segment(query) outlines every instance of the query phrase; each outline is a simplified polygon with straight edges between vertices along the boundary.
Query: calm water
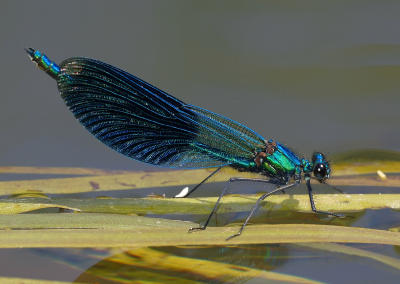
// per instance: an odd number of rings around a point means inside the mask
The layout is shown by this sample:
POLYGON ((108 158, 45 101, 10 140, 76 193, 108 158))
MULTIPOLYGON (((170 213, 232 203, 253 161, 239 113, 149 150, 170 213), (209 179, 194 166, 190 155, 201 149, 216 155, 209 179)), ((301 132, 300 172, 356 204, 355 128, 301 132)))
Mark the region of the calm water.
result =
MULTIPOLYGON (((323 248, 319 249, 300 245, 281 245, 244 245, 236 247, 206 247, 198 248, 194 247, 178 248, 173 247, 157 248, 149 248, 145 250, 160 252, 179 257, 185 257, 189 263, 190 259, 215 261, 219 263, 234 265, 242 269, 251 268, 266 271, 271 271, 299 276, 309 279, 330 283, 398 283, 399 271, 391 266, 367 258, 349 254, 330 252, 323 248)), ((209 283, 266 283, 262 278, 235 278, 227 276, 216 279, 207 278, 205 273, 192 273, 176 270, 166 270, 163 266, 149 268, 146 275, 142 264, 138 263, 136 258, 144 249, 140 249, 114 253, 104 250, 84 249, 80 250, 70 249, 33 249, 29 250, 0 250, 1 259, 8 258, 7 269, 1 267, 1 275, 55 280, 76 278, 76 282, 91 283, 130 283, 124 281, 153 281, 168 282, 164 279, 169 279, 171 283, 194 281, 209 283), (114 259, 122 255, 130 259, 131 263, 117 265, 114 259), (46 274, 43 270, 44 264, 47 268, 46 274)), ((360 245, 354 244, 347 247, 370 251, 375 251, 399 259, 399 250, 392 247, 380 245, 360 245)), ((272 281, 267 283, 286 283, 272 281)))
POLYGON ((300 153, 309 156, 315 150, 331 153, 352 149, 374 148, 400 150, 399 112, 400 36, 397 28, 400 24, 400 3, 393 1, 334 1, 303 1, 301 5, 278 4, 271 1, 257 1, 250 5, 235 1, 210 2, 162 1, 129 2, 116 4, 103 1, 56 3, 49 1, 37 1, 34 6, 28 1, 2 1, 0 12, 0 25, 2 64, 0 71, 2 94, 0 125, 3 134, 0 140, 0 165, 82 166, 115 169, 153 169, 114 153, 91 136, 76 122, 59 97, 55 82, 37 69, 29 62, 23 48, 32 47, 44 51, 56 62, 74 56, 87 56, 105 61, 139 76, 185 101, 225 115, 244 123, 264 136, 286 143, 300 153))
MULTIPOLYGON (((81 1, 56 2, 52 1, 2 1, 0 5, 0 27, 2 63, 0 81, 2 88, 0 108, 0 166, 71 166, 109 169, 152 170, 156 168, 125 158, 102 145, 76 122, 59 97, 55 82, 32 65, 24 54, 23 47, 39 48, 57 62, 71 56, 85 56, 99 59, 120 67, 152 83, 185 101, 225 115, 244 123, 267 138, 277 139, 308 158, 315 149, 332 155, 346 150, 371 148, 400 150, 399 112, 400 74, 400 2, 387 0, 367 1, 304 1, 297 3, 266 1, 243 2, 237 1, 197 1, 131 1, 127 2, 81 1)), ((291 274, 330 283, 373 283, 378 282, 397 283, 399 270, 368 258, 320 249, 291 245, 255 246, 200 248, 164 248, 159 250, 173 255, 212 260, 253 268, 291 274)), ((124 253, 105 250, 76 250, 58 249, 44 250, 15 249, 0 251, 0 276, 13 276, 42 279, 114 283, 98 273, 116 272, 115 280, 133 277, 142 270, 137 264, 116 267, 111 256, 124 253)), ((400 224, 397 212, 382 210, 363 212, 351 225, 384 229, 400 224)), ((399 249, 389 246, 355 244, 350 246, 399 259, 399 249)), ((156 274, 164 281, 180 275, 160 269, 156 274)), ((263 283, 260 279, 221 279, 217 281, 263 283)), ((192 279, 207 282, 201 275, 184 275, 182 279, 192 279)), ((227 216, 226 222, 239 221, 243 216, 227 216)), ((257 222, 274 222, 266 216, 259 216, 257 222)), ((156 271, 147 271, 141 278, 154 277, 156 271)), ((216 194, 212 189, 206 193, 216 194)))

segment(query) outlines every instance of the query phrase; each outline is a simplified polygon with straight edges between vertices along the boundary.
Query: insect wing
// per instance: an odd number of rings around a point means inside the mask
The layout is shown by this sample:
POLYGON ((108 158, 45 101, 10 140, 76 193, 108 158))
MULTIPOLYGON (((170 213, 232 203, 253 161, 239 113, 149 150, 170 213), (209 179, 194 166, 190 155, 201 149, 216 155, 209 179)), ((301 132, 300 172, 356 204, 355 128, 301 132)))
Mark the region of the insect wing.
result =
POLYGON ((196 115, 196 121, 192 121, 198 128, 198 133, 194 141, 202 145, 206 145, 205 150, 208 151, 217 151, 217 153, 222 153, 226 159, 235 161, 232 163, 240 163, 242 160, 247 161, 253 158, 255 153, 265 149, 265 143, 263 138, 252 130, 241 124, 223 116, 193 105, 184 105, 183 109, 194 112, 196 115))
POLYGON ((254 150, 262 147, 263 138, 244 126, 227 118, 200 108, 186 104, 163 91, 124 71, 100 61, 86 58, 70 58, 60 64, 61 70, 57 83, 62 97, 74 115, 86 129, 101 141, 118 152, 137 160, 152 164, 170 167, 193 168, 213 167, 233 164, 252 157, 254 150))

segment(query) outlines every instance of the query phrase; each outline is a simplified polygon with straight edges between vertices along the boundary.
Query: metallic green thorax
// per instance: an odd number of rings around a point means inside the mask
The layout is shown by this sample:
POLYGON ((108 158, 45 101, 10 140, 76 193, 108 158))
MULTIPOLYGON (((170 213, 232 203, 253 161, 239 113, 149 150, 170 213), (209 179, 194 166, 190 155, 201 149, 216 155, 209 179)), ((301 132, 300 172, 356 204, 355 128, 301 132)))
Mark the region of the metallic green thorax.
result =
POLYGON ((303 174, 305 178, 310 178, 311 174, 321 182, 329 178, 331 170, 328 162, 323 154, 318 152, 314 153, 311 162, 306 159, 301 159, 289 149, 279 143, 272 140, 266 141, 266 147, 264 151, 256 153, 254 160, 256 165, 255 169, 260 172, 274 179, 277 179, 284 183, 288 182, 292 178, 299 181, 303 174))
POLYGON ((304 161, 299 159, 293 152, 284 146, 279 143, 269 140, 267 144, 265 155, 266 155, 262 160, 260 166, 261 170, 268 176, 281 179, 286 180, 293 176, 299 176, 302 170, 304 161))
POLYGON ((270 172, 274 175, 278 174, 278 172, 291 174, 289 173, 294 173, 296 166, 289 158, 282 153, 278 151, 276 151, 276 152, 269 156, 264 160, 266 160, 262 165, 262 166, 265 170, 270 172))

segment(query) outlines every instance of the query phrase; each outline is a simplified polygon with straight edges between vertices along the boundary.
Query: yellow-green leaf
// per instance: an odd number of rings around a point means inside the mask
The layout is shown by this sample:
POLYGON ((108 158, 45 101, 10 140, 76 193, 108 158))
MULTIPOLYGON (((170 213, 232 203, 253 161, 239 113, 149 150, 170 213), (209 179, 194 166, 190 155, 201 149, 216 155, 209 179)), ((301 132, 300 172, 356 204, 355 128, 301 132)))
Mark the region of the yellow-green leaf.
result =
POLYGON ((198 245, 256 244, 270 243, 329 242, 360 243, 370 243, 396 245, 400 245, 400 233, 380 230, 337 226, 297 224, 263 225, 254 225, 248 226, 242 235, 229 241, 225 239, 238 231, 239 227, 209 227, 205 231, 189 233, 187 231, 190 227, 198 225, 187 222, 133 216, 125 216, 109 214, 83 214, 66 213, 62 214, 42 214, 0 215, 0 223, 2 227, 0 234, 0 248, 43 247, 138 247, 161 246, 198 245))
MULTIPOLYGON (((47 200, 31 198, 19 199, 6 199, 0 200, 0 214, 6 214, 25 212, 30 210, 17 209, 20 208, 39 207, 31 210, 49 207, 56 207, 91 213, 145 214, 208 214, 212 209, 218 197, 203 197, 201 198, 109 198, 85 199, 78 199, 58 198, 47 200)), ((338 212, 355 212, 367 209, 381 209, 385 208, 400 209, 400 194, 322 194, 314 196, 315 202, 320 210, 338 212)), ((309 213, 312 213, 310 206, 308 195, 274 195, 262 202, 259 211, 260 214, 285 212, 289 211, 309 213)), ((253 207, 259 196, 253 195, 234 196, 230 195, 223 198, 219 213, 242 212, 247 212, 253 207)))
MULTIPOLYGON (((67 178, 40 179, 34 180, 6 181, 0 182, 0 194, 5 195, 14 194, 22 192, 31 191, 55 194, 67 194, 85 192, 95 192, 121 190, 139 189, 144 188, 174 186, 184 186, 198 183, 213 171, 209 169, 203 169, 199 170, 188 170, 176 171, 154 172, 138 172, 126 174, 115 174, 94 176, 67 178)), ((336 185, 381 186, 379 187, 400 187, 400 177, 392 176, 385 180, 381 180, 376 176, 364 176, 342 177, 338 176, 329 180, 329 183, 336 185)), ((227 168, 220 174, 213 177, 212 181, 227 181, 231 176, 254 177, 260 177, 253 173, 239 173, 233 169, 227 168)), ((374 168, 375 175, 378 167, 374 168)), ((360 166, 358 169, 362 171, 360 166)), ((370 168, 374 166, 369 165, 370 168)))
POLYGON ((17 214, 34 211, 36 210, 50 208, 56 208, 60 209, 76 211, 80 211, 80 209, 67 206, 54 203, 48 203, 42 200, 42 202, 37 201, 33 202, 30 202, 25 200, 24 202, 6 202, 1 204, 0 207, 0 214, 17 214))
POLYGON ((96 176, 68 178, 39 179, 35 180, 7 181, 0 182, 0 194, 12 194, 27 190, 40 191, 45 193, 60 194, 76 193, 83 192, 121 190, 145 188, 152 187, 185 185, 189 183, 195 183, 206 177, 211 172, 206 170, 189 170, 185 171, 146 172, 138 172, 126 174, 120 174, 96 176))
POLYGON ((375 174, 378 170, 382 171, 386 173, 400 173, 400 152, 396 151, 372 149, 367 149, 365 150, 354 150, 336 154, 332 156, 333 174, 335 176, 348 175, 371 174, 375 174))

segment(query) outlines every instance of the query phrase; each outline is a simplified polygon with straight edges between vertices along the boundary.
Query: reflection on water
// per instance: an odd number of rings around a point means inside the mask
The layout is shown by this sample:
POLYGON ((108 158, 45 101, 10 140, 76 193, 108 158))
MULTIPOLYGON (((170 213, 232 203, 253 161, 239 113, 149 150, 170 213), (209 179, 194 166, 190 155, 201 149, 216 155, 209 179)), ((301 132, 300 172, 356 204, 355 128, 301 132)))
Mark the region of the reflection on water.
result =
POLYGON ((72 281, 83 283, 114 284, 125 283, 313 283, 317 281, 332 283, 381 283, 383 278, 385 283, 397 283, 400 275, 400 248, 395 246, 363 244, 321 244, 306 243, 302 244, 244 245, 236 246, 212 246, 158 247, 130 249, 123 251, 119 249, 26 249, 0 250, 1 259, 9 258, 7 262, 2 263, 0 270, 2 277, 21 277, 41 279, 72 281))
POLYGON ((230 247, 189 247, 185 248, 169 247, 160 249, 154 248, 143 248, 130 250, 120 254, 114 255, 101 261, 87 270, 86 272, 76 279, 77 282, 81 281, 90 283, 105 279, 109 280, 126 281, 151 281, 163 283, 167 282, 170 283, 186 281, 196 281, 212 283, 239 283, 247 281, 254 277, 263 276, 268 280, 268 274, 262 273, 265 270, 272 270, 279 266, 283 265, 287 258, 287 248, 278 246, 252 246, 230 247))
POLYGON ((357 245, 358 246, 327 244, 312 245, 314 244, 284 245, 252 245, 230 246, 141 248, 131 250, 111 256, 100 261, 88 269, 77 278, 75 282, 92 283, 125 283, 129 282, 184 283, 254 283, 258 280, 269 281, 273 280, 282 283, 298 283, 299 280, 287 279, 288 275, 295 275, 303 278, 304 283, 311 283, 311 280, 336 283, 364 283, 368 281, 374 282, 385 277, 385 283, 395 283, 400 275, 400 261, 392 257, 397 255, 394 250, 387 246, 357 245), (392 256, 385 256, 370 252, 372 250, 384 251, 392 256), (341 269, 346 268, 347 273, 340 273, 341 269), (279 274, 269 274, 270 270, 279 274), (336 264, 335 269, 332 264, 336 264))

